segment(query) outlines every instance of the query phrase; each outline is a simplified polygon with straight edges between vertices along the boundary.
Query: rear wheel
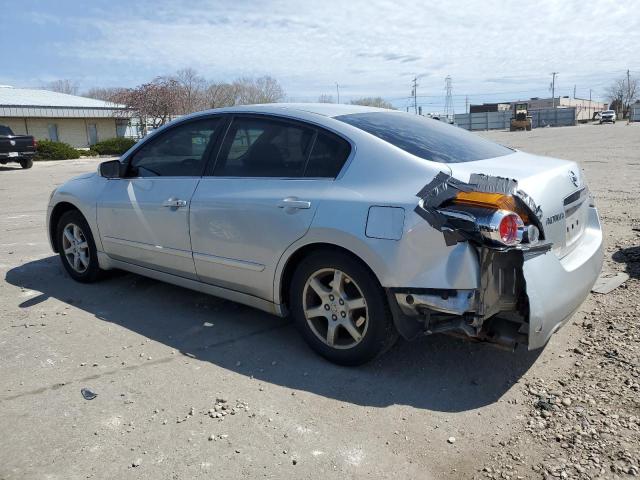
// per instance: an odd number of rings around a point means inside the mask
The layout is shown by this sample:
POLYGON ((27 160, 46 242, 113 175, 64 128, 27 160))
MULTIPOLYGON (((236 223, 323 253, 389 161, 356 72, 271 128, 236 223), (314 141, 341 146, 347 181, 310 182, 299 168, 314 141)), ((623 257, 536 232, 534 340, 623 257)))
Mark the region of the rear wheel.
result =
POLYGON ((60 219, 57 226, 57 245, 62 262, 65 269, 74 280, 84 283, 89 283, 97 280, 102 271, 99 267, 95 243, 89 226, 82 214, 78 210, 73 210, 63 214, 60 219))
POLYGON ((28 169, 32 167, 33 165, 33 160, 31 159, 21 159, 20 162, 21 167, 24 169, 28 169))
POLYGON ((358 365, 371 360, 391 347, 398 338, 384 292, 374 276, 361 264, 349 256, 338 252, 324 251, 315 253, 305 258, 297 268, 293 276, 290 294, 290 304, 294 320, 306 341, 316 352, 334 363, 345 365, 358 365))

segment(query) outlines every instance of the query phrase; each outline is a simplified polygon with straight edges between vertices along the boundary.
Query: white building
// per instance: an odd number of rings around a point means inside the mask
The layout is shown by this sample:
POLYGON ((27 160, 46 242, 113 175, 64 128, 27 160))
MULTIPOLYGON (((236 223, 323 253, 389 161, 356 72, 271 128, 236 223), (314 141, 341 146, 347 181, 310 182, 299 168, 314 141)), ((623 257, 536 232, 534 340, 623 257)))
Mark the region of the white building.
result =
POLYGON ((111 138, 124 136, 128 122, 128 113, 124 106, 100 100, 65 94, 44 90, 15 88, 8 86, 0 86, 0 125, 8 125, 15 134, 33 135, 38 140, 45 139, 64 142, 76 147, 88 147, 100 141, 111 138))

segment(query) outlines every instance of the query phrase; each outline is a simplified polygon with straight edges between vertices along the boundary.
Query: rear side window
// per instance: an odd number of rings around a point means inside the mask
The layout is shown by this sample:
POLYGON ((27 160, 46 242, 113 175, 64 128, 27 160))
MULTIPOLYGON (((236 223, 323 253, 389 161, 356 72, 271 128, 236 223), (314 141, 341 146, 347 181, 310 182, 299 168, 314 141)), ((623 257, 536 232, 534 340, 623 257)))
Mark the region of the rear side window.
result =
POLYGON ((343 139, 335 135, 324 132, 318 132, 317 138, 312 150, 305 172, 305 177, 323 177, 334 178, 338 175, 350 153, 351 149, 350 144, 343 139))
POLYGON ((226 136, 220 155, 214 170, 214 176, 249 177, 302 177, 314 134, 313 129, 296 124, 272 119, 236 117, 233 121, 226 136))
POLYGON ((7 126, 1 125, 0 126, 0 136, 12 136, 13 134, 12 130, 7 126))
POLYGON ((449 125, 439 121, 400 112, 374 112, 368 113, 351 114, 334 117, 337 119, 367 132, 415 156, 432 161, 446 163, 457 163, 473 161, 502 156, 514 153, 511 149, 492 142, 460 128, 449 125))

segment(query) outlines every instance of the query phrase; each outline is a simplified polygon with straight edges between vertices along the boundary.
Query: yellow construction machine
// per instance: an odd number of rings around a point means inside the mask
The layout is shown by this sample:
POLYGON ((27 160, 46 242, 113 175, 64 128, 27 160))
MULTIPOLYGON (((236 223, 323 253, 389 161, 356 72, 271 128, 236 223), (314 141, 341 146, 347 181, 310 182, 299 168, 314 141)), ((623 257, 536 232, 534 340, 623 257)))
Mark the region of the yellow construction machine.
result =
POLYGON ((528 113, 528 103, 516 103, 514 106, 514 115, 511 120, 510 127, 510 131, 523 130, 530 131, 532 128, 532 117, 528 113))

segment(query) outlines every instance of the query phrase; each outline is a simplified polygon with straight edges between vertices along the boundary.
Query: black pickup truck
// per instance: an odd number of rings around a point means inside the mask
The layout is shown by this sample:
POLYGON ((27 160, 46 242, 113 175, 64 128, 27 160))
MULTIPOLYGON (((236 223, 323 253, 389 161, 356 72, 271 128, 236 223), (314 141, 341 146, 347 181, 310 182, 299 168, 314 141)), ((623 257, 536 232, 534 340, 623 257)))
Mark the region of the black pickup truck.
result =
POLYGON ((12 131, 8 126, 0 125, 0 164, 4 165, 10 162, 16 162, 20 164, 22 168, 27 169, 32 167, 37 145, 33 136, 27 135, 14 135, 12 131))

